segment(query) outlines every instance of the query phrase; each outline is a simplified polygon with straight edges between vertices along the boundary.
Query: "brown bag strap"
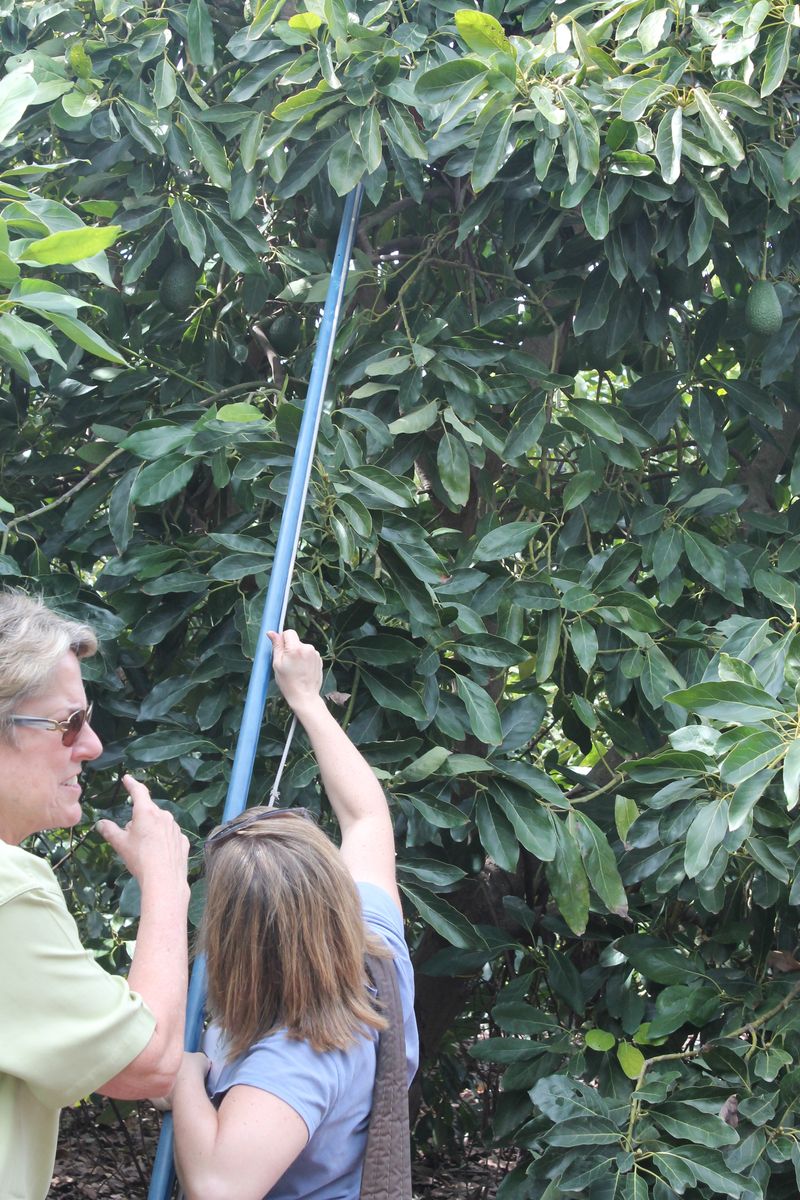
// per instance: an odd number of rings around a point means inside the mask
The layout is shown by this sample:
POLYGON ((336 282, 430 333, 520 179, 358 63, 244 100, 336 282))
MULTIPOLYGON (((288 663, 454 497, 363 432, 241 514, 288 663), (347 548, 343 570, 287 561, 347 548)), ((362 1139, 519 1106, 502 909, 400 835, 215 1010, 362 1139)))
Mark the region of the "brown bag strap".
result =
POLYGON ((374 981, 389 1027, 382 1031, 378 1042, 376 1072, 360 1195, 360 1200, 408 1200, 412 1198, 407 1074, 404 1023, 395 967, 392 959, 369 955, 366 968, 374 981))

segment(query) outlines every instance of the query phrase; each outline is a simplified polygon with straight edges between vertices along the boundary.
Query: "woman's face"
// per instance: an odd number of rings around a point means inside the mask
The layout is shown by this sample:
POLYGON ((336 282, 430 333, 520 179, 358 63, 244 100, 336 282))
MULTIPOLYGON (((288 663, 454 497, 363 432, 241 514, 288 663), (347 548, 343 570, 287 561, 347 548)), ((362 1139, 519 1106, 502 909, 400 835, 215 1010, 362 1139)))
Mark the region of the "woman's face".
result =
MULTIPOLYGON (((54 828, 69 828, 81 818, 81 788, 78 779, 83 763, 100 756, 103 744, 88 724, 84 723, 74 743, 68 747, 63 745, 61 732, 38 726, 16 726, 16 744, 0 741, 0 839, 11 844, 18 844, 33 833, 54 828)), ((68 651, 60 661, 44 691, 20 703, 15 715, 39 716, 61 721, 87 704, 79 663, 74 653, 68 651)))

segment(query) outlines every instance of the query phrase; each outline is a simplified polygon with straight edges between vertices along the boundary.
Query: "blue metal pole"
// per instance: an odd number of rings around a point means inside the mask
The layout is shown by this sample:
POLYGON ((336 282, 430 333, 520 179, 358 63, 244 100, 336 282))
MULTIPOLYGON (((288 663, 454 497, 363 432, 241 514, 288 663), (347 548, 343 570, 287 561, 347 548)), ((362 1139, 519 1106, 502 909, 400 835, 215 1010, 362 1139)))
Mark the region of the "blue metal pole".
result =
MULTIPOLYGON (((266 631, 282 631, 329 372, 362 196, 362 188, 359 184, 346 198, 309 384, 280 525, 273 564, 222 819, 226 821, 238 815, 246 805, 264 712, 272 662, 272 646, 266 631)), ((168 1112, 164 1117, 147 1200, 168 1200, 174 1182, 172 1118, 168 1112)), ((192 972, 187 1001, 185 1048, 190 1051, 197 1050, 201 1037, 206 986, 205 962, 198 957, 192 972)))

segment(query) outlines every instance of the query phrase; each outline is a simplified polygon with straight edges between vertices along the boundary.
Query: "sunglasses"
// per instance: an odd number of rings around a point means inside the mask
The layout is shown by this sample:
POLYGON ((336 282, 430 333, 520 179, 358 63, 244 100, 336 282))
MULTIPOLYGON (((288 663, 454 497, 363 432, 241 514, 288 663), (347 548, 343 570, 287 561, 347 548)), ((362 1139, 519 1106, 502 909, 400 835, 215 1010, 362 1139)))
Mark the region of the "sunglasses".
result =
POLYGON ((316 823, 316 819, 309 809, 301 808, 283 809, 269 808, 258 811, 252 811, 241 814, 213 830, 206 840, 205 849, 215 848, 250 827, 274 817, 296 816, 316 823))
POLYGON ((23 715, 12 715, 9 719, 11 724, 23 726, 39 727, 61 732, 62 736, 62 744, 66 747, 70 747, 74 744, 85 724, 90 722, 94 704, 89 704, 87 708, 82 708, 70 714, 65 720, 59 721, 43 717, 23 715))

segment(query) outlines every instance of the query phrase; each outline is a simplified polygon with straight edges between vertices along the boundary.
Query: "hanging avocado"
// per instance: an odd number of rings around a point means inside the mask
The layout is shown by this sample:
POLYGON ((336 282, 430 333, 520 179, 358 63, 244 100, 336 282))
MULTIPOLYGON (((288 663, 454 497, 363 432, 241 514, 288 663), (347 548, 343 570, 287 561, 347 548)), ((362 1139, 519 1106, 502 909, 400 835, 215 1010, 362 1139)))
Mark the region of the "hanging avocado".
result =
POLYGON ((269 340, 276 352, 284 357, 292 356, 299 346, 302 332, 302 322, 294 313, 284 312, 275 318, 269 325, 267 331, 269 340))
POLYGON ((188 258, 177 258, 167 267, 159 288, 159 300, 166 310, 177 315, 183 315, 193 306, 198 278, 198 270, 188 258))
POLYGON ((773 336, 782 328, 783 316, 779 299, 774 284, 767 279, 758 279, 752 285, 745 306, 745 324, 749 332, 765 337, 773 336))

